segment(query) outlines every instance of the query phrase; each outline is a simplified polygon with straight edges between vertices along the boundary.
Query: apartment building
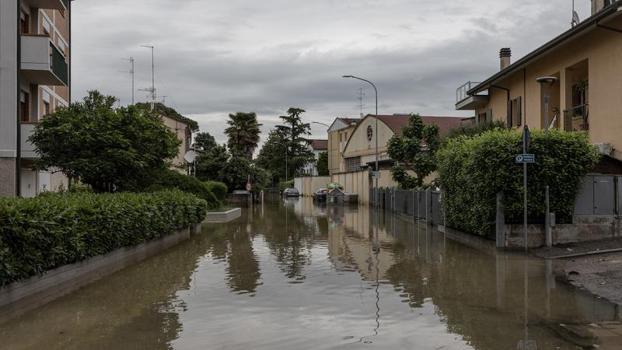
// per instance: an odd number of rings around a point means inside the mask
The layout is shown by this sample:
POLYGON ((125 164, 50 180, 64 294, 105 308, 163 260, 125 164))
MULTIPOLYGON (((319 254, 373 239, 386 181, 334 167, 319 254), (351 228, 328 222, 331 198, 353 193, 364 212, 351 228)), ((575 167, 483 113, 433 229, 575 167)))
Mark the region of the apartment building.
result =
POLYGON ((70 99, 70 69, 71 41, 70 28, 71 0, 1 0, 0 5, 0 196, 16 196, 31 197, 43 191, 55 190, 61 187, 67 187, 67 180, 62 174, 34 170, 33 161, 37 156, 32 145, 27 141, 37 122, 60 107, 68 106, 70 99))
POLYGON ((568 30, 515 62, 511 63, 511 49, 505 48, 500 51, 500 70, 480 82, 468 82, 456 90, 456 109, 474 111, 476 122, 495 120, 504 121, 508 126, 518 128, 526 124, 532 129, 559 129, 569 131, 583 131, 588 133, 592 143, 598 145, 606 160, 616 163, 622 160, 622 99, 619 95, 622 91, 622 1, 592 0, 592 15, 583 21, 576 23, 568 30))

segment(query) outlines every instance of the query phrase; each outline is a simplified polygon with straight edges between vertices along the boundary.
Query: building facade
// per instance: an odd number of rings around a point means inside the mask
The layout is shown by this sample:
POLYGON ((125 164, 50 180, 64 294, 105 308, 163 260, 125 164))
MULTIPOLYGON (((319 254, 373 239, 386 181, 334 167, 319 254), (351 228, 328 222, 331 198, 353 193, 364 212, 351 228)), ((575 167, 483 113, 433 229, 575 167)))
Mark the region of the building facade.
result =
MULTIPOLYGON (((368 115, 359 122, 353 130, 344 148, 342 155, 345 166, 345 172, 352 172, 375 167, 376 155, 378 155, 379 169, 390 169, 393 165, 393 161, 388 154, 388 145, 389 141, 393 136, 401 134, 402 129, 408 125, 410 116, 403 114, 396 114, 394 115, 368 115), (378 148, 376 151, 376 136, 378 139, 378 148)), ((465 118, 459 117, 429 116, 421 116, 422 120, 425 125, 435 125, 439 127, 439 133, 441 136, 445 135, 452 129, 459 127, 464 122, 465 118)))
POLYGON ((331 175, 345 171, 345 163, 342 155, 348 140, 360 119, 356 118, 336 118, 328 130, 328 143, 327 145, 329 174, 331 175))
POLYGON ((597 144, 602 153, 614 160, 622 161, 622 101, 620 94, 622 87, 622 1, 593 0, 591 16, 514 63, 511 62, 511 50, 507 48, 500 50, 500 70, 480 83, 469 82, 457 89, 457 110, 473 110, 477 122, 496 120, 505 122, 509 127, 520 128, 527 124, 531 129, 558 129, 568 131, 583 131, 588 133, 592 143, 597 144))
POLYGON ((68 106, 70 101, 70 76, 71 38, 70 34, 71 12, 71 2, 67 0, 2 0, 0 4, 0 196, 16 196, 31 197, 43 191, 54 190, 67 186, 67 179, 62 174, 34 170, 33 161, 37 156, 28 140, 37 122, 58 108, 68 106))

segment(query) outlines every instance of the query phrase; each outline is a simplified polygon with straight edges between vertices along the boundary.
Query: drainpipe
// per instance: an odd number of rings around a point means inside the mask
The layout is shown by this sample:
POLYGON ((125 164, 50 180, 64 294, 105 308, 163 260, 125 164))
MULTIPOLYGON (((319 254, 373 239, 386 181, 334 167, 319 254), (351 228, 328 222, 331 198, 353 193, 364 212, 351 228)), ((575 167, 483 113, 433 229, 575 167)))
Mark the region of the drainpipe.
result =
MULTIPOLYGON (((496 85, 491 85, 490 88, 494 88, 505 91, 507 97, 506 108, 507 110, 507 105, 509 104, 510 100, 510 89, 496 85)), ((507 111, 506 122, 509 120, 510 116, 509 110, 507 111)), ((508 128, 510 128, 513 126, 511 125, 507 125, 508 128)))
POLYGON ((20 26, 21 6, 21 0, 17 0, 17 31, 16 35, 17 45, 16 55, 17 59, 17 94, 16 103, 17 101, 16 116, 17 125, 16 128, 16 138, 15 183, 15 191, 16 197, 21 197, 21 124, 20 111, 21 79, 20 75, 21 73, 21 30, 20 26))

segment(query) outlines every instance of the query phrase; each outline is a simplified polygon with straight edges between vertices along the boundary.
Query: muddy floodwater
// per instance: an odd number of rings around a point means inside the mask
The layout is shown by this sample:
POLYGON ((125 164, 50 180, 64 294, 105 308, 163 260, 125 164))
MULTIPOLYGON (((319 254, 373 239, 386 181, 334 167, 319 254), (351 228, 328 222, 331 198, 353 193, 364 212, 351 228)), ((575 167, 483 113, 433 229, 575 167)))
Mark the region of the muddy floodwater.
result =
POLYGON ((243 212, 242 218, 227 224, 204 225, 201 233, 162 254, 130 267, 33 311, 0 325, 0 349, 419 349, 581 349, 599 342, 603 348, 622 348, 609 345, 588 331, 593 325, 614 324, 619 320, 619 310, 614 306, 555 281, 551 274, 553 267, 540 260, 527 260, 519 254, 498 254, 489 244, 475 240, 464 242, 460 236, 447 235, 421 223, 384 213, 376 214, 366 208, 319 207, 303 199, 268 204, 243 212))

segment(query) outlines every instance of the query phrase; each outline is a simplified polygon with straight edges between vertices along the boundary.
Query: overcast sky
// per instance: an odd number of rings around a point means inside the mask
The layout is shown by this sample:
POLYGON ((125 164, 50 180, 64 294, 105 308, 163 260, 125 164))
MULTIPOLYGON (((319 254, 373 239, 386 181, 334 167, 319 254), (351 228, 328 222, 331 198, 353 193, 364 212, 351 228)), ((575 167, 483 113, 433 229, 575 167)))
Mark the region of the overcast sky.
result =
MULTIPOLYGON (((358 97, 360 88, 364 87, 364 113, 374 113, 373 91, 353 80, 340 78, 345 74, 355 74, 375 81, 380 91, 380 113, 388 114, 413 112, 428 115, 466 115, 453 110, 456 87, 469 80, 480 81, 499 69, 498 51, 502 47, 512 47, 514 61, 569 28, 572 0, 453 0, 254 0, 81 0, 73 2, 73 97, 80 100, 90 88, 117 96, 123 105, 130 102, 131 88, 128 57, 136 58, 136 89, 150 87, 150 51, 139 45, 152 44, 156 46, 156 87, 160 97, 166 96, 166 103, 199 122, 202 130, 210 132, 221 142, 225 141, 223 131, 228 112, 255 111, 264 127, 264 137, 290 105, 306 109, 305 120, 329 123, 337 116, 357 116, 360 112, 358 97)), ((583 19, 589 14, 589 0, 577 0, 578 11, 583 19)), ((326 137, 325 127, 313 125, 313 137, 326 137)), ((145 101, 148 93, 136 91, 136 101, 145 101)))

